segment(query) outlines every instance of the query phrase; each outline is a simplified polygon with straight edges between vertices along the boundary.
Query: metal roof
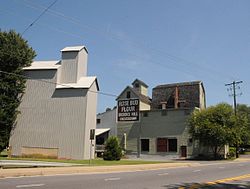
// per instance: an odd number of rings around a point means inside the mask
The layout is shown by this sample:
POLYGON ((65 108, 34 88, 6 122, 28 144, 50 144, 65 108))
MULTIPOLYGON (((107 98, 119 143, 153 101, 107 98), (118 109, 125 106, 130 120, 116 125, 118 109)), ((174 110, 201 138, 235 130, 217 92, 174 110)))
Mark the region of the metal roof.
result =
POLYGON ((31 66, 23 68, 23 70, 34 70, 49 69, 57 69, 61 66, 60 61, 34 61, 31 65, 31 66))
POLYGON ((85 46, 69 46, 71 47, 66 47, 61 50, 61 52, 70 51, 80 51, 84 48, 86 50, 87 54, 88 52, 85 46))
POLYGON ((133 85, 137 82, 146 87, 147 89, 148 87, 148 85, 142 81, 138 79, 135 79, 132 84, 133 85))
POLYGON ((110 128, 104 128, 102 129, 95 129, 95 136, 97 136, 106 132, 110 130, 110 128))
POLYGON ((81 77, 78 81, 77 83, 71 83, 61 84, 57 84, 56 89, 72 88, 90 88, 93 83, 96 82, 97 84, 98 91, 99 89, 97 81, 97 77, 81 77))
POLYGON ((155 88, 162 88, 169 87, 182 86, 193 85, 202 84, 202 81, 193 81, 189 82, 183 82, 177 83, 165 84, 156 86, 155 88))

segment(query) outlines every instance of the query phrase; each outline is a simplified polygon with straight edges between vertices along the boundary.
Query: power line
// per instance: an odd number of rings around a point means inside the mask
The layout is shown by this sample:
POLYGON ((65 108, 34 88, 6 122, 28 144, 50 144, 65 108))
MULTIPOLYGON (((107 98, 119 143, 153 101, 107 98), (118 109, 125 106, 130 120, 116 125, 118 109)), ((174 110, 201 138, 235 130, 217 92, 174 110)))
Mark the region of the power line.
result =
MULTIPOLYGON (((161 63, 163 62, 158 62, 154 60, 152 62, 150 59, 150 63, 155 64, 156 64, 162 67, 166 67, 173 70, 184 73, 191 76, 197 75, 196 76, 203 74, 199 72, 204 71, 202 72, 209 71, 207 68, 203 69, 201 68, 203 67, 198 64, 194 63, 175 56, 169 54, 163 51, 150 47, 151 50, 156 52, 163 57, 164 57, 165 54, 167 57, 171 62, 167 62, 172 64, 172 65, 166 64, 168 65, 161 63), (189 66, 184 62, 188 63, 193 64, 195 65, 194 69, 197 71, 193 71, 189 70, 189 68, 186 69, 182 66, 189 66), (173 66, 174 62, 181 64, 181 66, 178 66, 174 65, 173 66), (200 71, 198 71, 198 70, 202 70, 200 71)), ((49 12, 59 17, 62 17, 67 20, 81 27, 83 27, 82 26, 79 21, 78 21, 73 18, 64 15, 50 9, 49 12)), ((52 30, 66 34, 77 38, 82 39, 83 38, 79 35, 73 34, 57 28, 42 24, 39 24, 39 25, 47 27, 52 30)), ((209 74, 205 75, 211 79, 218 81, 214 76, 222 77, 219 71, 217 74, 212 77, 212 76, 209 74)), ((128 52, 127 53, 138 58, 142 58, 145 59, 145 57, 139 55, 134 53, 128 52)), ((129 44, 133 45, 136 47, 141 47, 137 44, 129 40, 128 39, 129 44)), ((40 9, 35 7, 32 5, 31 7, 28 3, 27 7, 28 6, 35 9, 40 9)), ((99 34, 103 34, 103 32, 99 32, 95 28, 95 32, 98 32, 99 34)), ((116 36, 116 39, 121 40, 121 39, 116 36)), ((212 71, 213 72, 210 68, 210 74, 212 71)), ((90 29, 92 28, 88 27, 86 28, 90 29)), ((25 0, 25 2, 29 2, 27 1, 25 0)))
POLYGON ((49 9, 50 8, 59 0, 56 0, 48 6, 34 21, 23 31, 21 35, 22 35, 31 27, 46 13, 49 9))
MULTIPOLYGON (((63 84, 55 82, 50 81, 43 79, 36 79, 26 76, 19 74, 9 72, 1 71, 0 69, 0 73, 11 75, 12 75, 20 77, 27 79, 34 80, 41 82, 52 84, 61 85, 61 86, 70 87, 66 84, 63 84)), ((87 90, 90 92, 95 93, 106 96, 113 97, 117 98, 118 96, 114 94, 104 92, 98 91, 87 90)))
MULTIPOLYGON (((211 75, 211 71, 212 72, 216 73, 216 76, 221 77, 223 76, 231 79, 232 77, 231 75, 227 75, 224 73, 217 70, 215 70, 210 67, 205 67, 198 64, 194 62, 190 61, 184 59, 170 54, 166 52, 150 46, 145 49, 148 49, 166 57, 172 61, 182 65, 182 66, 186 66, 185 62, 186 63, 189 64, 193 64, 195 69, 199 69, 200 70, 209 72, 211 75)), ((99 29, 88 26, 86 24, 82 25, 80 21, 72 17, 66 15, 58 11, 55 11, 50 9, 48 12, 53 15, 68 21, 82 28, 90 30, 95 32, 99 34, 100 35, 105 35, 106 37, 106 33, 99 30, 99 29)), ((44 6, 35 4, 30 2, 26 0, 23 0, 27 3, 25 5, 31 8, 35 9, 39 9, 44 8, 44 6)), ((135 47, 140 47, 140 48, 144 46, 142 43, 135 42, 131 40, 127 39, 126 38, 126 42, 135 47)), ((109 32, 110 37, 111 37, 118 40, 123 40, 122 38, 118 36, 111 32, 109 32)), ((188 69, 183 69, 184 71, 182 72, 186 72, 187 70, 188 69)), ((182 70, 180 69, 182 68, 178 67, 179 70, 182 70)))

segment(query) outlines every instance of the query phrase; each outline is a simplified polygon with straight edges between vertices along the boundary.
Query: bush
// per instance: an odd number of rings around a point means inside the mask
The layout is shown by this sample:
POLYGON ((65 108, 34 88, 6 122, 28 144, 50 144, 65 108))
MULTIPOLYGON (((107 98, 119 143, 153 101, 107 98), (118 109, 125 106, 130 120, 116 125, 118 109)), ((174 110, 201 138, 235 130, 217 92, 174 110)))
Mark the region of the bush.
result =
POLYGON ((108 138, 105 144, 105 150, 103 155, 103 159, 106 160, 120 160, 122 155, 122 150, 120 146, 119 147, 119 143, 117 137, 112 136, 108 138))
POLYGON ((230 147, 229 150, 228 157, 229 159, 237 157, 236 156, 236 148, 234 147, 230 147))

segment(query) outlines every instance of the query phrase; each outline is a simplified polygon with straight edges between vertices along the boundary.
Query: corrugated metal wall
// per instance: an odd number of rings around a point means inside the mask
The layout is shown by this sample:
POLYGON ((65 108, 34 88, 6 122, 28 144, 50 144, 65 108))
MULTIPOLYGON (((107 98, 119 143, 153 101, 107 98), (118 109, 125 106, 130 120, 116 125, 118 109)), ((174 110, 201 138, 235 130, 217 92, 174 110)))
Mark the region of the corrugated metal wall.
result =
POLYGON ((59 158, 80 159, 84 158, 84 145, 85 129, 84 129, 86 121, 86 89, 63 89, 55 90, 55 84, 42 82, 35 79, 45 79, 50 82, 56 82, 56 70, 42 70, 36 71, 32 71, 26 71, 27 75, 35 80, 28 80, 26 91, 19 109, 21 113, 18 117, 16 125, 12 132, 10 141, 10 145, 12 148, 12 155, 21 155, 21 147, 24 146, 29 147, 59 148, 58 155, 59 158))

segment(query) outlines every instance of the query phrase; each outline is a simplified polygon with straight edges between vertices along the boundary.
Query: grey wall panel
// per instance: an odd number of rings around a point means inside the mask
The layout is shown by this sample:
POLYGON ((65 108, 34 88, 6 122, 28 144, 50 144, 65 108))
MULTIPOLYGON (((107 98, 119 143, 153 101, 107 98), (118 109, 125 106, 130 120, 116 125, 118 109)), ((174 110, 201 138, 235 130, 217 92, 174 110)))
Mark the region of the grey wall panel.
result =
POLYGON ((85 50, 81 50, 78 55, 78 61, 77 76, 77 80, 78 80, 82 77, 86 77, 87 75, 87 63, 88 55, 86 51, 85 50))
MULTIPOLYGON (((85 113, 87 114, 85 115, 86 119, 85 129, 84 136, 84 159, 88 159, 90 156, 90 148, 92 148, 92 154, 91 156, 93 159, 94 155, 94 146, 90 147, 90 129, 95 129, 96 127, 96 118, 97 100, 97 89, 96 82, 94 82, 90 88, 87 94, 87 98, 86 105, 87 108, 85 113)), ((94 145, 95 143, 95 141, 91 141, 93 142, 94 145)))
MULTIPOLYGON (((84 129, 86 121, 86 90, 82 89, 65 89, 55 90, 55 84, 51 83, 42 82, 35 80, 28 80, 27 83, 26 93, 23 97, 22 102, 19 108, 22 114, 18 115, 16 128, 13 129, 10 144, 12 147, 12 155, 21 155, 21 146, 52 148, 59 148, 59 158, 79 159, 83 159, 84 129)), ((56 82, 56 74, 55 70, 45 70, 43 71, 27 71, 26 74, 33 78, 47 78, 49 82, 56 82)))
POLYGON ((61 83, 76 83, 77 81, 77 72, 78 56, 78 52, 72 51, 68 52, 62 52, 61 71, 61 83))
POLYGON ((112 136, 116 136, 117 134, 116 117, 116 107, 115 109, 109 110, 103 113, 97 115, 97 119, 100 119, 100 123, 95 126, 98 128, 110 128, 110 130, 109 135, 112 136))
POLYGON ((175 109, 171 110, 168 110, 166 115, 162 115, 162 110, 147 111, 148 117, 143 117, 143 113, 142 111, 141 122, 117 123, 117 135, 119 139, 122 147, 124 140, 124 132, 127 136, 127 149, 128 153, 137 151, 137 138, 138 140, 140 129, 142 134, 140 134, 141 138, 150 138, 153 143, 150 143, 151 149, 149 153, 152 154, 156 153, 156 139, 159 137, 173 138, 177 138, 178 146, 178 151, 174 154, 179 154, 180 146, 183 145, 187 146, 189 137, 187 120, 189 116, 188 112, 191 110, 183 109, 175 109))

